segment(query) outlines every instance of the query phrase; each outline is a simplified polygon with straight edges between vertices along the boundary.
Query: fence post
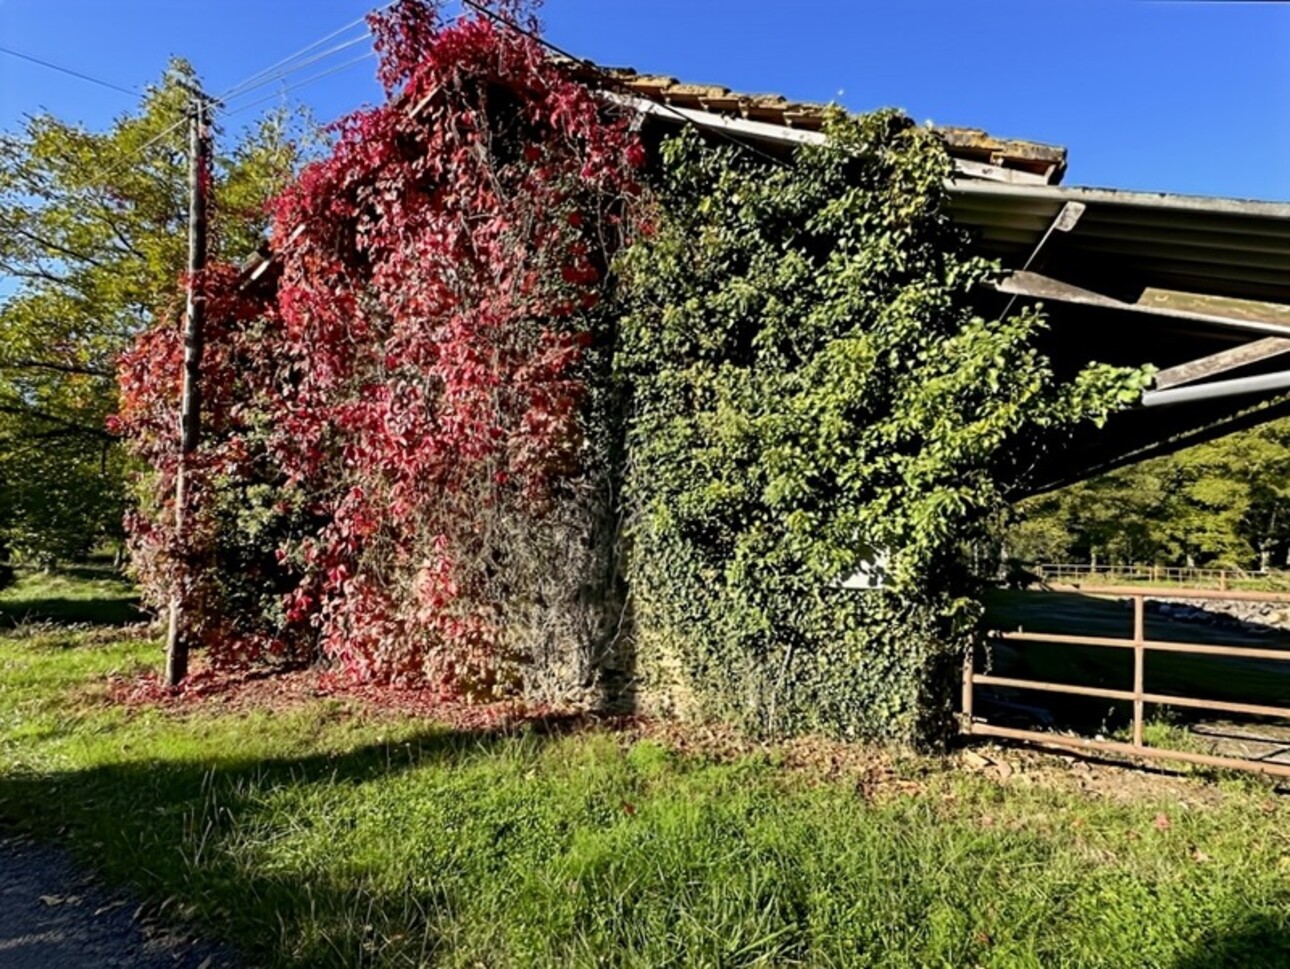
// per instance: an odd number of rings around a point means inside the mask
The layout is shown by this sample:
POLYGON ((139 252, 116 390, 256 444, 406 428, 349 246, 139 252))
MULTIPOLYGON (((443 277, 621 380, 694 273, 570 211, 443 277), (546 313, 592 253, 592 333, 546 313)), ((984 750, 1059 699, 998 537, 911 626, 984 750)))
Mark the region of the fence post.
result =
POLYGON ((963 668, 961 729, 965 733, 971 733, 973 720, 973 683, 975 651, 975 641, 968 644, 965 654, 963 668))
POLYGON ((1228 587, 1227 572, 1226 570, 1220 570, 1220 591, 1227 591, 1228 587))
POLYGON ((1134 597, 1134 660, 1133 745, 1139 748, 1143 746, 1143 712, 1145 641, 1145 596, 1137 593, 1134 597))

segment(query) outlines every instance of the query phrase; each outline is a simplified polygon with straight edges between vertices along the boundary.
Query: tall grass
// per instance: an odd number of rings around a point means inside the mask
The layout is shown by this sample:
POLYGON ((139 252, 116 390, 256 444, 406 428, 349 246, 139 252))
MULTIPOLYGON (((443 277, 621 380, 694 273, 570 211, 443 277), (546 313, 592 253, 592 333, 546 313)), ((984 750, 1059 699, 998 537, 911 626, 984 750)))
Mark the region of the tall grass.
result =
POLYGON ((1290 808, 1260 782, 1169 781, 1138 797, 1093 796, 1015 776, 1006 785, 914 758, 878 794, 854 777, 782 768, 772 752, 727 759, 681 754, 659 742, 601 732, 459 732, 425 722, 372 715, 330 698, 280 712, 124 711, 105 702, 98 686, 106 673, 156 659, 159 645, 77 630, 0 637, 0 818, 43 836, 62 838, 103 874, 241 948, 254 964, 297 967, 356 966, 1284 966, 1290 953, 1290 808))

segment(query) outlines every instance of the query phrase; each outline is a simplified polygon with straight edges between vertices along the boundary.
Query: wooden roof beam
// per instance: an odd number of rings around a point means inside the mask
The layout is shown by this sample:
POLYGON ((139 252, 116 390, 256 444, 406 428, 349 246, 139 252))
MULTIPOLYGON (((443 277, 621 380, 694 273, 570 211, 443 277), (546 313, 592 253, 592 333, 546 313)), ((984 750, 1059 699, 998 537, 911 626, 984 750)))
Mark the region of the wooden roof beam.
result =
MULTIPOLYGON (((634 111, 672 122, 685 121, 710 129, 722 131, 731 136, 791 145, 823 145, 828 138, 820 131, 739 117, 731 117, 669 104, 665 105, 647 98, 602 90, 601 97, 634 111)), ((954 158, 955 184, 959 184, 957 178, 978 179, 1011 184, 1030 185, 1047 185, 1049 176, 961 158, 954 158)))
POLYGON ((1195 383, 1223 373, 1268 360, 1290 352, 1290 338, 1266 337, 1258 340, 1222 351, 1160 371, 1156 376, 1154 388, 1160 390, 1195 383))
POLYGON ((1168 319, 1194 321, 1247 332, 1290 337, 1290 327, 1283 324, 1251 320, 1211 313, 1175 309, 1127 302, 1037 273, 1019 270, 1002 278, 995 283, 996 290, 1006 294, 1168 319))

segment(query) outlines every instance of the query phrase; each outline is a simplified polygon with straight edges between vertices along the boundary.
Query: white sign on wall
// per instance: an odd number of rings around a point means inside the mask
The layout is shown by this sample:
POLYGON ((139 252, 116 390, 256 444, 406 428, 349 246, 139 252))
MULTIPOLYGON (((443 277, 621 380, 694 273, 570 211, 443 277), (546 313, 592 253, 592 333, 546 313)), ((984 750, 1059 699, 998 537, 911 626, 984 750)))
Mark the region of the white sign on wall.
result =
POLYGON ((890 550, 886 548, 878 549, 867 546, 861 550, 860 565, 852 575, 842 580, 840 584, 842 588, 852 590, 867 590, 880 589, 886 587, 890 561, 890 550))

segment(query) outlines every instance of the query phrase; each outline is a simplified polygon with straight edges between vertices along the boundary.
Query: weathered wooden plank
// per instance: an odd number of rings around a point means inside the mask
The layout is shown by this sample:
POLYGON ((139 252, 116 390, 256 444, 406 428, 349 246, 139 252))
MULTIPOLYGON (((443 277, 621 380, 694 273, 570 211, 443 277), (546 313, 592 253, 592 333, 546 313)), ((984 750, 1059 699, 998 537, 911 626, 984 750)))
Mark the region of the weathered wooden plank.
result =
POLYGON ((1191 383, 1290 352, 1290 338, 1267 337, 1252 342, 1228 349, 1160 371, 1156 376, 1155 389, 1162 390, 1191 383))
POLYGON ((1158 317, 1207 323, 1232 329, 1258 333, 1290 336, 1290 325, 1258 320, 1243 319, 1210 312, 1197 312, 1136 303, 1130 303, 1033 272, 1019 271, 1003 277, 994 285, 1000 292, 1043 300, 1048 300, 1158 317))
MULTIPOLYGON (((600 92, 602 98, 640 112, 667 120, 685 120, 703 127, 723 131, 732 136, 789 144, 823 145, 827 140, 822 131, 788 127, 781 124, 747 118, 727 116, 677 105, 658 103, 647 98, 611 92, 600 92)), ((1026 171, 964 159, 954 158, 956 176, 1002 183, 1038 186, 1046 183, 1046 177, 1026 171)))
POLYGON ((1170 290, 1148 287, 1139 298, 1140 304, 1170 311, 1196 312, 1219 315, 1235 319, 1282 324, 1290 328, 1290 305, 1170 290))

